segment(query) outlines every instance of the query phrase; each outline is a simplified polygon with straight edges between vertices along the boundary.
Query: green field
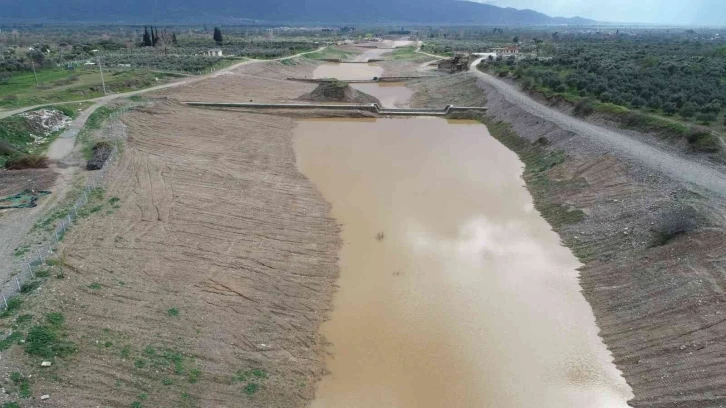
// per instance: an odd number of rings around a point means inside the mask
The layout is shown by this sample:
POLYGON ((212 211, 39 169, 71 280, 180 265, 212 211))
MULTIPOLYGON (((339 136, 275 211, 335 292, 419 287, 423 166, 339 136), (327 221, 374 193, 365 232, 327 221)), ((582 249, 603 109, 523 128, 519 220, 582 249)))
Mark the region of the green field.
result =
MULTIPOLYGON (((38 72, 38 86, 32 72, 14 73, 9 82, 0 86, 0 109, 9 109, 27 106, 47 104, 96 98, 104 95, 100 73, 97 69, 91 70, 80 69, 75 71, 69 71, 58 69, 45 69, 38 72)), ((111 70, 103 72, 108 93, 121 93, 145 88, 163 83, 178 76, 170 73, 152 72, 148 70, 111 70)))
POLYGON ((355 53, 343 50, 333 47, 327 47, 325 49, 304 55, 305 58, 314 59, 337 59, 346 60, 351 56, 356 54, 355 53))

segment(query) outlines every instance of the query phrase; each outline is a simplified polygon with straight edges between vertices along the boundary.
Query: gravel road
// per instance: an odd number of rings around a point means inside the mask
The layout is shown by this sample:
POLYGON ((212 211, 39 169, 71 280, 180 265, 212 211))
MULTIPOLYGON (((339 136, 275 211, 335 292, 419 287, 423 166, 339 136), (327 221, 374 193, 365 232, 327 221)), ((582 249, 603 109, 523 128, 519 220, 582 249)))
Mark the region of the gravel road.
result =
POLYGON ((518 105, 524 110, 547 121, 551 122, 568 131, 576 133, 638 162, 646 167, 651 168, 672 178, 705 189, 722 196, 726 196, 726 174, 716 169, 634 139, 627 135, 585 122, 537 102, 519 90, 514 86, 476 69, 480 59, 472 63, 470 72, 478 76, 480 80, 496 88, 508 102, 518 105))

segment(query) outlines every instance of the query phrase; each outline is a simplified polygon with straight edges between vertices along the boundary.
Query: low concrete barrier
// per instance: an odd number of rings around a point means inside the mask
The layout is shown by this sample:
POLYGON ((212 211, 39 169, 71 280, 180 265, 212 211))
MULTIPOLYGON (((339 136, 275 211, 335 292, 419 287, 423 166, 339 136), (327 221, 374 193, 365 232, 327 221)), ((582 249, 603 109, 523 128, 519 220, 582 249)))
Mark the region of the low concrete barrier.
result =
POLYGON ((483 107, 460 107, 448 105, 442 109, 432 109, 414 108, 410 109, 392 108, 382 108, 377 103, 369 104, 311 104, 289 103, 236 103, 214 102, 182 102, 188 106, 203 107, 220 107, 235 108, 258 109, 308 109, 341 110, 366 111, 382 115, 403 116, 444 116, 453 112, 476 111, 484 112, 489 108, 483 107))
POLYGON ((434 78, 438 76, 394 76, 392 77, 375 77, 369 80, 346 80, 330 78, 294 78, 292 77, 286 78, 286 80, 302 82, 313 83, 322 83, 338 81, 349 83, 367 83, 390 82, 401 82, 415 79, 434 78))
POLYGON ((386 61, 383 59, 368 59, 364 61, 350 61, 341 59, 331 58, 326 58, 324 59, 318 59, 318 61, 331 62, 336 63, 357 64, 363 64, 379 62, 386 61))

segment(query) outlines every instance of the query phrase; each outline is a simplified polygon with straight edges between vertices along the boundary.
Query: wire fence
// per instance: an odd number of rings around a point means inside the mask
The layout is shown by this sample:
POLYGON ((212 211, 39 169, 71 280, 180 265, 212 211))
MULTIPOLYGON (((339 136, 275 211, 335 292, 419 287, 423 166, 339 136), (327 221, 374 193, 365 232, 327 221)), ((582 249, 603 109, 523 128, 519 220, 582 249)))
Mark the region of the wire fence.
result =
POLYGON ((91 176, 79 197, 73 204, 65 217, 58 222, 53 233, 39 248, 25 258, 20 267, 20 271, 7 282, 0 287, 0 310, 7 310, 13 298, 23 291, 23 286, 37 277, 37 272, 44 269, 47 259, 53 256, 56 248, 69 228, 78 217, 82 210, 89 202, 89 198, 95 189, 101 187, 112 164, 118 153, 118 148, 114 147, 101 169, 97 171, 91 176))

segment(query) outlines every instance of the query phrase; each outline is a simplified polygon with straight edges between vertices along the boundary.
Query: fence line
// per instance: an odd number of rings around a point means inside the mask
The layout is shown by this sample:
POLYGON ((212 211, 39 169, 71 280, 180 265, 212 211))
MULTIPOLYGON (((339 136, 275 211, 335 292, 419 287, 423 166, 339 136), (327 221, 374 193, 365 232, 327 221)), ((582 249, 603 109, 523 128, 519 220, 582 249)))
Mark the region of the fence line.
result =
POLYGON ((78 217, 80 210, 89 202, 89 196, 94 190, 103 184, 107 173, 118 153, 118 149, 115 145, 108 158, 105 162, 101 169, 95 172, 88 181, 81 194, 69 211, 66 217, 58 222, 53 233, 48 239, 34 254, 26 257, 21 266, 19 273, 14 276, 7 282, 0 287, 0 310, 6 310, 8 307, 8 302, 20 293, 23 285, 36 277, 36 272, 42 268, 48 258, 53 255, 56 247, 62 239, 64 235, 78 217))

